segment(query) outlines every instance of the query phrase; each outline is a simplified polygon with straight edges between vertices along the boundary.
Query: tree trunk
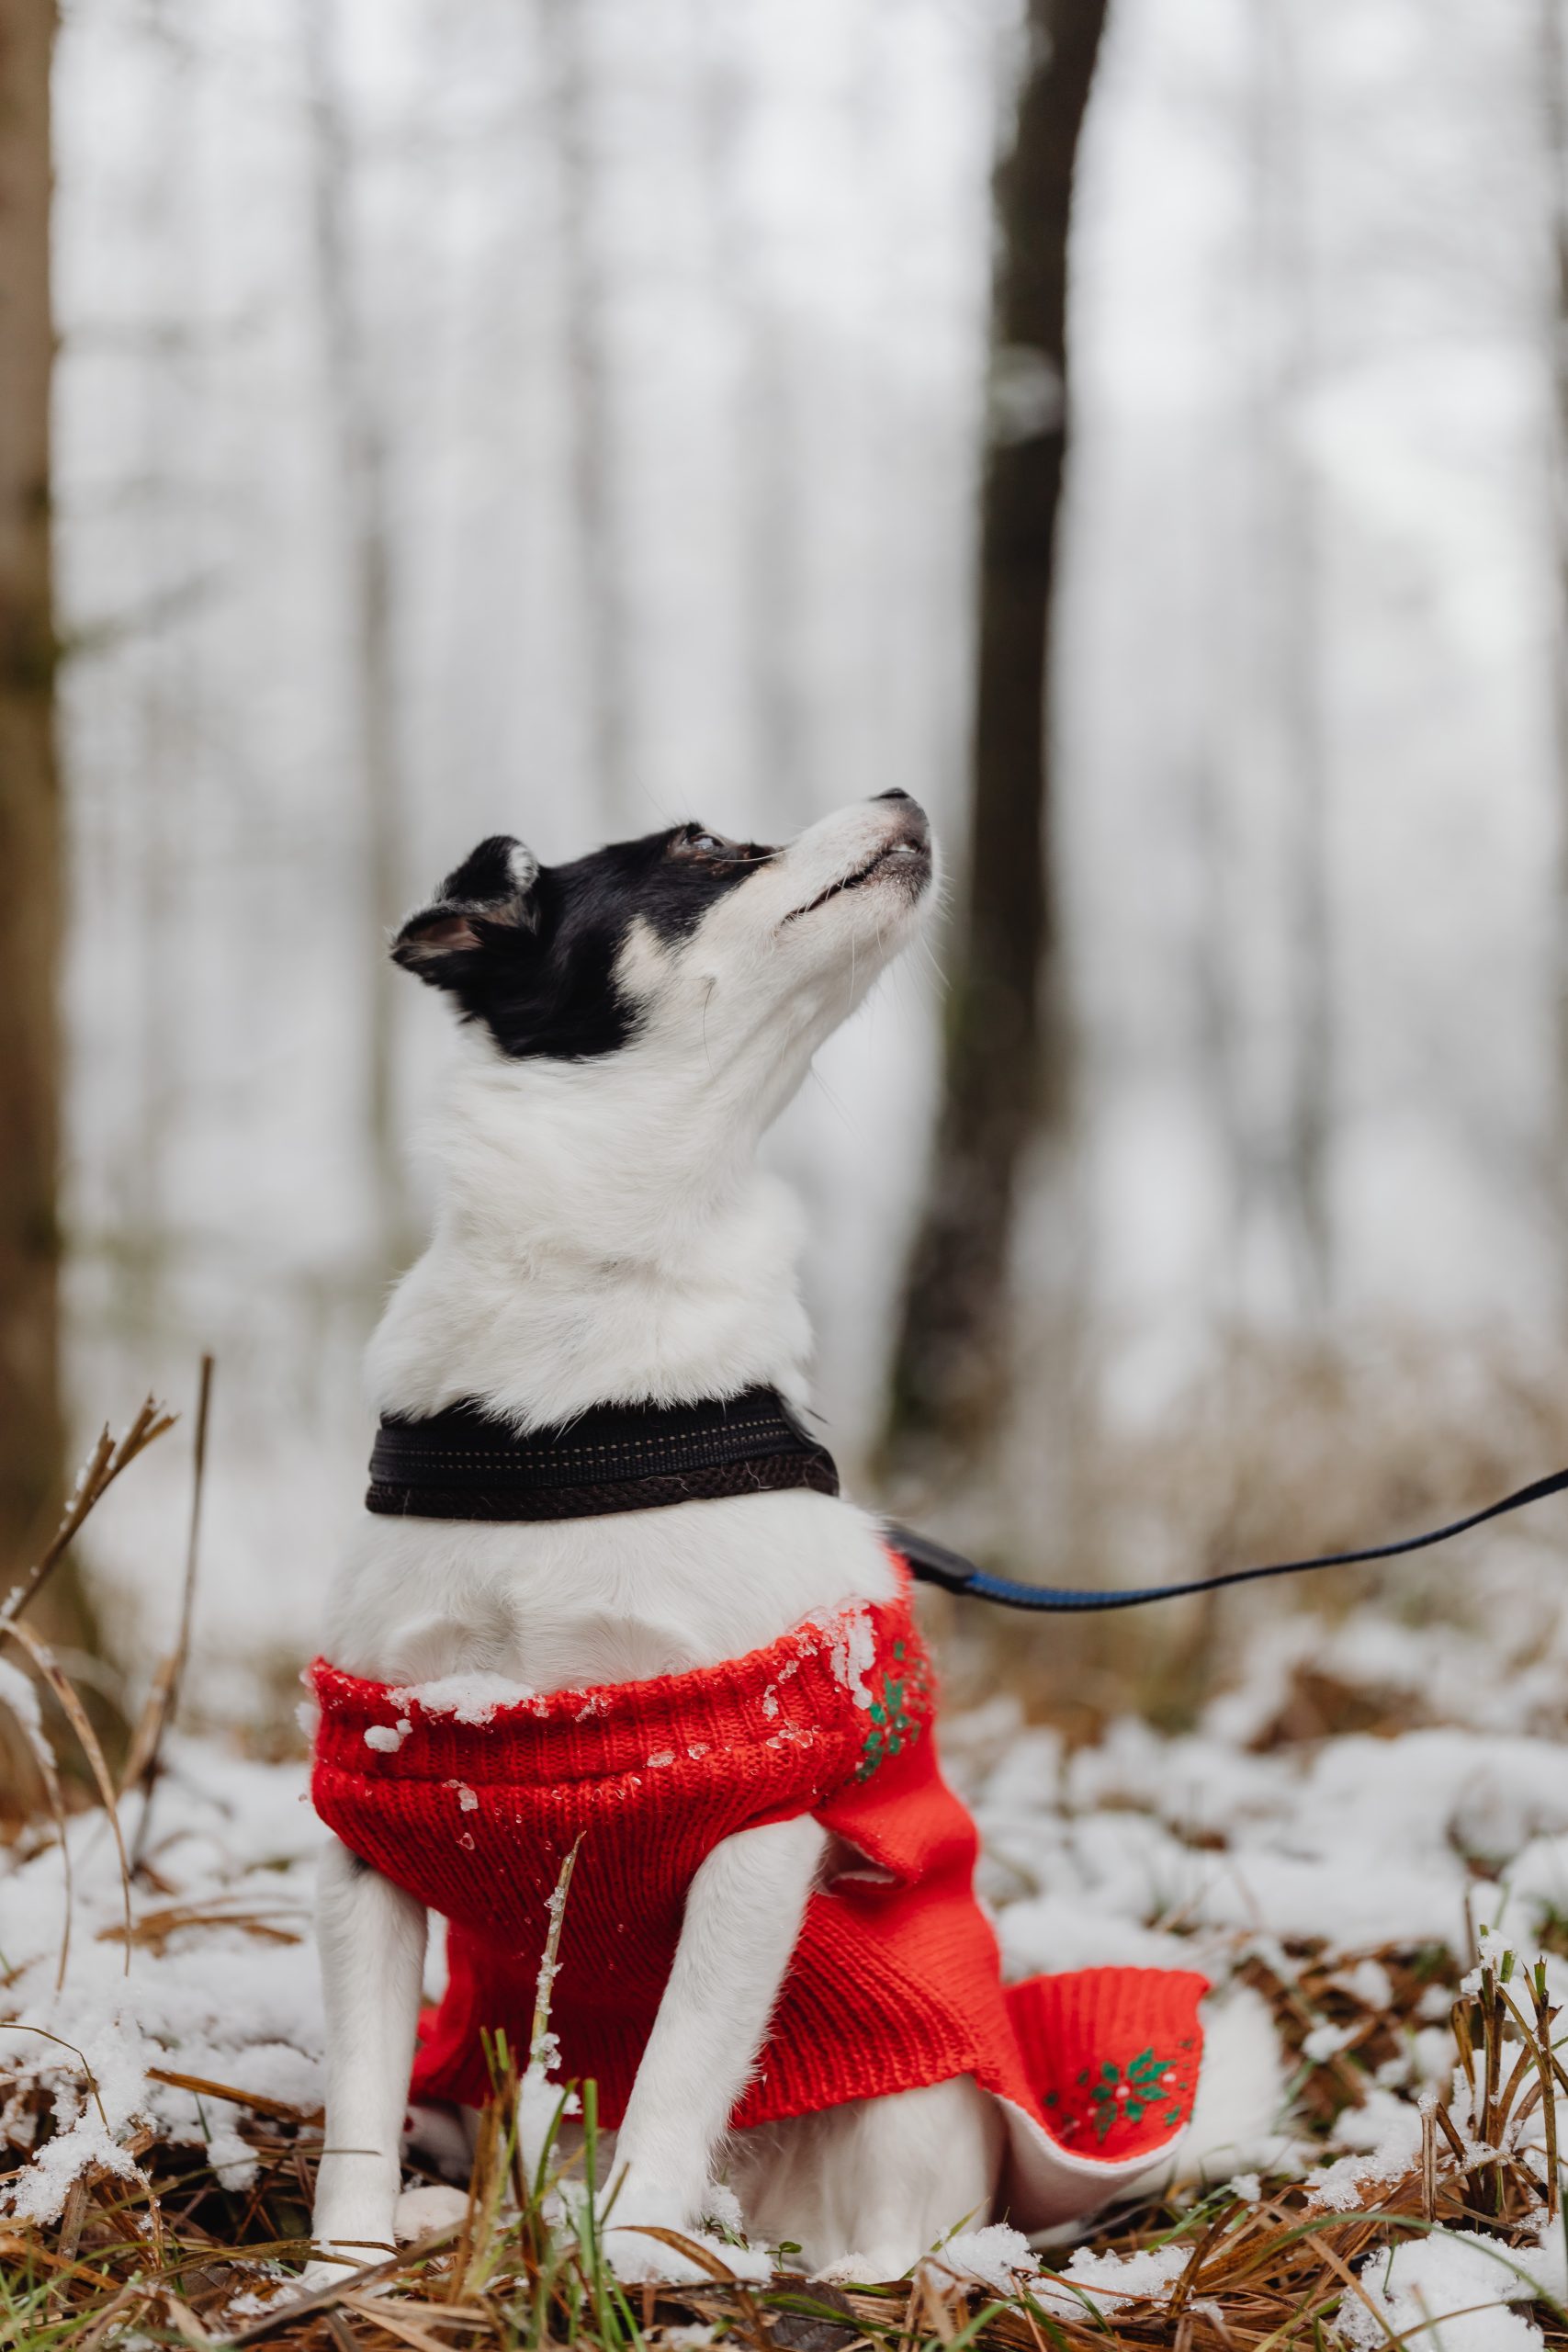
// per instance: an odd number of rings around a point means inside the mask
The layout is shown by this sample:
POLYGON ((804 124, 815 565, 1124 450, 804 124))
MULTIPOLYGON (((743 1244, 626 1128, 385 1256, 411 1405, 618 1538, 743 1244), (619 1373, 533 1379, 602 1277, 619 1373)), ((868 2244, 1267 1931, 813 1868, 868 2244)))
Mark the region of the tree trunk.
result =
MULTIPOLYGON (((61 1046, 58 987, 62 921, 62 822, 55 736, 55 642, 50 514, 51 323, 50 251, 51 159, 50 77, 54 0, 0 0, 0 1589, 6 1589, 51 1532, 61 1507, 64 1453, 58 1323, 60 1243, 57 1207, 61 1046)), ((90 1629, 80 1587, 67 1561, 39 1599, 38 1623, 56 1641, 81 1642, 90 1629)))
POLYGON ((611 369, 605 339, 611 293, 596 234, 597 166, 592 139, 593 51, 590 0, 543 0, 542 24, 551 90, 558 178, 558 243, 562 257, 565 352, 571 453, 570 481, 577 560, 581 568, 581 673, 587 698, 587 741, 600 817, 612 830, 637 829, 646 806, 634 791, 628 763, 625 566, 615 512, 611 369))
POLYGON ((1316 368, 1315 270, 1311 231, 1308 131, 1299 12, 1285 0, 1255 0, 1256 88, 1253 107, 1256 260, 1255 306, 1267 340, 1258 383, 1258 550, 1257 596, 1265 713, 1277 750, 1283 817, 1282 858, 1291 1065, 1278 1160, 1286 1263, 1291 1267, 1291 1307, 1310 1332, 1330 1303, 1333 1266, 1330 1169, 1335 1090, 1328 825, 1329 774, 1323 719, 1321 563, 1317 494, 1302 426, 1316 368))
POLYGON ((362 317, 352 225, 352 146, 338 71, 340 12, 331 0, 305 0, 304 28, 310 103, 313 216, 330 396, 341 454, 364 858, 366 942, 368 962, 365 1070, 365 1129, 378 1224, 377 1277, 405 1264, 413 1246, 412 1219, 396 1111, 397 979, 387 953, 388 941, 403 917, 411 887, 404 845, 405 798, 400 764, 394 630, 394 558, 388 504, 386 430, 362 317))
MULTIPOLYGON (((1547 184, 1550 275, 1545 334, 1551 378, 1550 514, 1555 597, 1551 658, 1558 809, 1557 899, 1554 986, 1556 1073, 1555 1117, 1548 1138, 1547 1200, 1556 1212, 1561 1232, 1568 1238, 1568 62, 1565 58, 1561 0, 1540 0, 1538 85, 1540 92, 1547 184)), ((1563 1299, 1568 1303, 1568 1265, 1561 1274, 1563 1299)))
POLYGON ((745 33, 730 0, 705 0, 696 37, 705 65, 699 101, 699 123, 711 189, 709 217, 716 295, 739 345, 733 403, 744 424, 738 486, 741 570, 738 589, 750 726, 748 803, 764 834, 771 823, 777 836, 810 821, 809 796, 803 789, 808 754, 795 655, 795 620, 801 595, 801 548, 798 486, 799 436, 787 356, 775 304, 761 279, 747 199, 749 113, 756 105, 744 51, 745 33))
POLYGON ((1059 1025, 1052 1008, 1055 927, 1048 873, 1051 752, 1049 662, 1058 513, 1067 438, 1066 306, 1068 239, 1076 159, 1104 22, 1106 0, 1028 0, 1028 43, 1013 137, 996 174, 997 264, 993 300, 991 402, 981 510, 977 670, 964 933, 951 989, 944 1097, 924 1220, 912 1254, 894 1376, 892 1447, 935 1435, 962 1452, 972 1448, 1007 1380, 1009 1261, 1020 1161, 1042 1119, 1061 1115, 1066 1088, 1059 1025))

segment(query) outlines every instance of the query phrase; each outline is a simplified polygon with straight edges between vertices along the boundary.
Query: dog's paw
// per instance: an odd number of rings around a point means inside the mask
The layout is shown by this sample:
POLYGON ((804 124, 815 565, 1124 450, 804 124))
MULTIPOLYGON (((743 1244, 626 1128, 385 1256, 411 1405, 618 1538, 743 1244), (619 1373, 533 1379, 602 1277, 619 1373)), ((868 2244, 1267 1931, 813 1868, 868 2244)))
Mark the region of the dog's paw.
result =
POLYGON ((373 2218, 335 2219, 317 2223, 311 2233, 318 2250, 301 2275, 301 2287, 306 2293, 346 2282, 355 2272, 386 2260, 395 2251, 390 2212, 373 2218))
POLYGON ((399 2244, 408 2243, 437 2230, 461 2222, 469 2209, 468 2193, 447 2184, 423 2184, 400 2192, 394 2213, 393 2234, 399 2244))
POLYGON ((655 2229, 663 2229, 694 2243, 696 2234, 682 2220, 658 2211, 625 2215, 618 2210, 600 2226, 604 2256, 616 2278, 624 2284, 657 2282, 675 2284, 713 2283, 713 2273, 651 2233, 655 2229))
POLYGON ((597 2226, 606 2258, 616 2277, 624 2283, 711 2283, 713 2274, 649 2232, 662 2230, 696 2243, 698 2236, 683 2199, 650 2182, 638 2182, 634 2176, 617 2186, 614 2184, 604 2199, 597 2226))
POLYGON ((615 2218, 604 2226, 603 2238, 605 2259, 621 2284, 715 2285, 732 2276, 764 2284, 772 2275, 772 2263, 764 2254, 713 2239, 696 2228, 662 2222, 651 2225, 670 2228, 687 2246, 711 2258, 705 2262, 649 2233, 649 2225, 623 2225, 615 2218))
POLYGON ((301 2294, 312 2294, 327 2288, 344 2284, 360 2269, 386 2257, 377 2246, 355 2244, 322 2253, 307 2264, 299 2276, 299 2285, 301 2294))
POLYGON ((670 2217, 678 2208, 654 2205, 624 2210, 624 2199, 617 2199, 613 2212, 599 2224, 605 2257, 620 2283, 713 2284, 734 2278, 765 2285, 774 2274, 772 2259, 764 2250, 716 2237, 697 2224, 670 2217), (666 2231, 682 2241, 680 2247, 651 2233, 654 2229, 666 2231))

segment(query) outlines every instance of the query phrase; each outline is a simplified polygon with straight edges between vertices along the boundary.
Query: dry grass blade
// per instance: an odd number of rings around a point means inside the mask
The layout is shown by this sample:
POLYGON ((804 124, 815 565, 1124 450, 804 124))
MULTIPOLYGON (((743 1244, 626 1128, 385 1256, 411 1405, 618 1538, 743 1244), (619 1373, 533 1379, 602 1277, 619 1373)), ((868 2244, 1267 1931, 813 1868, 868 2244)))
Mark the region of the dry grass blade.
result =
POLYGON ((174 1649, 162 1663, 134 1736, 124 1776, 124 1790, 143 1789, 144 1799, 133 1845, 133 1865, 139 1865, 146 1845, 163 1740, 177 1709, 180 1688, 189 1651, 199 1556, 199 1541, 205 1486, 208 1433, 214 1360, 209 1352, 201 1357, 194 1439, 192 1493, 179 1624, 174 1649))
POLYGON ((369 2294, 345 2294, 344 2300, 347 2307, 368 2317, 378 2317, 387 2311, 395 2311, 401 2318, 469 2329, 491 2328, 493 2313, 485 2306, 468 2307, 403 2297, 395 2303, 369 2294))
POLYGON ((55 1663, 49 1650, 28 1628, 14 1621, 0 1623, 0 1636, 9 1638, 27 1653, 35 1668, 55 1694, 85 1753, 112 1829, 120 1870, 122 1891, 125 1971, 129 1974, 133 1935, 130 1865, 119 1822, 115 1788, 95 1731, 73 1689, 55 1663))
POLYGON ((132 2327, 151 2299, 152 2290, 144 2287, 128 2284, 119 2288, 76 2342, 75 2352, 92 2352, 92 2348, 104 2341, 115 2322, 124 2313, 134 2314, 127 2323, 128 2328, 132 2327))
POLYGON ((294 2123, 320 2121, 321 2109, 307 2109, 209 2078, 158 2067, 147 2068, 148 2079, 204 2097, 224 2100, 282 2121, 294 2123))
POLYGON ((215 2339, 203 2325, 194 2311, 179 2298, 164 2290, 160 2299, 171 2327, 186 2342, 200 2348, 209 2346, 221 2339, 215 2339))
MULTIPOLYGON (((175 1653, 171 1651, 159 1662, 145 1702, 133 1730, 123 1770, 120 1789, 122 1798, 130 1794, 145 1781, 158 1746, 168 1710, 175 1663, 175 1653)), ((139 1849, 141 1843, 140 1830, 135 1844, 139 1849)))
POLYGON ((96 2107, 106 2132, 109 2130, 107 2116, 104 2109, 97 2083, 85 2055, 76 2045, 48 2029, 22 2021, 12 2021, 7 2024, 7 2030, 33 2033, 70 2052, 79 2063, 87 2089, 96 2107))
POLYGON ((1316 2249, 1319 2258, 1327 2264, 1348 2290, 1354 2295, 1371 2314, 1391 2346, 1396 2346, 1402 2341, 1345 2259, 1329 2245, 1325 2237, 1318 2240, 1316 2249))
MULTIPOLYGON (((256 1910, 226 1910, 200 1905, 175 1905, 144 1914, 135 1921, 132 1933, 135 1945, 161 1952, 170 1939, 179 1934, 202 1930, 234 1929, 254 1939, 282 1946, 296 1946, 305 1939, 300 1932, 276 1925, 273 1918, 256 1910)), ((122 1933, 117 1925, 99 1930, 99 1940, 108 1940, 122 1933)), ((299 1916, 296 1912, 280 1916, 299 1916)))
POLYGON ((549 1926, 536 1985, 536 1999, 530 2030, 529 2059, 532 2064, 540 2063, 549 2019, 553 1984, 558 1970, 558 1950, 570 1883, 582 1840, 581 1833, 563 1860, 548 1904, 549 1926))
POLYGON ((80 1474, 57 1531, 32 1570, 0 1604, 0 1626, 10 1626, 28 1606, 107 1488, 143 1451, 175 1425, 175 1418, 149 1396, 122 1436, 117 1441, 106 1425, 80 1474))
POLYGON ((13 2233, 0 2234, 0 2260, 16 2265, 19 2276, 21 2265, 38 2265, 52 2272, 75 2275, 95 2288, 101 2288, 103 2281, 101 2273, 55 2251, 39 2245, 34 2239, 13 2233))
POLYGON ((739 2283, 736 2272, 710 2249, 698 2244, 680 2232, 657 2224, 616 2224, 612 2215, 604 2226, 609 2234, 620 2232, 658 2240, 680 2255, 720 2284, 734 2285, 739 2283))
MULTIPOLYGON (((398 2340, 413 2347, 413 2352, 450 2352, 450 2346, 421 2324, 411 2305, 365 2296, 345 2295, 343 2300, 346 2309, 370 2321, 398 2340)), ((448 2312, 439 2311, 443 2324, 450 2318, 448 2312)), ((441 2307, 429 2307, 434 2312, 441 2307)))
POLYGON ((400 2253, 378 2263, 348 2272, 343 2279, 288 2301, 227 2338, 228 2346, 238 2347, 263 2341, 276 2334, 280 2326, 336 2306, 344 2297, 414 2267, 458 2237, 458 2225, 454 2224, 423 2236, 400 2253))
MULTIPOLYGON (((8 1701, 9 1710, 20 1721, 31 1752, 38 1766, 56 1834, 61 1857, 64 1913, 56 1969, 55 1989, 58 1993, 64 1984, 73 1924, 74 1894, 73 1870, 63 1798, 53 1752, 46 1737, 26 1718, 19 1702, 8 1701)), ((26 1685, 28 1700, 34 1700, 32 1686, 26 1685)), ((16 1670, 7 1668, 7 1676, 16 1670)))

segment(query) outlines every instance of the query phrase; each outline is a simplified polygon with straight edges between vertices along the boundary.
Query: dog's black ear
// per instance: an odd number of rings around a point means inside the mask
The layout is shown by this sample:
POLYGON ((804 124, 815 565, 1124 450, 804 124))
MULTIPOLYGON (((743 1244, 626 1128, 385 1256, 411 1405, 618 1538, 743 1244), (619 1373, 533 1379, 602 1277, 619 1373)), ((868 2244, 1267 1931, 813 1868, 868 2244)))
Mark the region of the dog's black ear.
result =
POLYGON ((457 987, 474 970, 474 958, 491 944, 517 944, 517 933, 533 931, 537 920, 535 896, 539 863, 523 843, 509 836, 492 836, 480 842, 467 859, 448 875, 431 903, 408 917, 390 948, 394 960, 434 986, 457 987))

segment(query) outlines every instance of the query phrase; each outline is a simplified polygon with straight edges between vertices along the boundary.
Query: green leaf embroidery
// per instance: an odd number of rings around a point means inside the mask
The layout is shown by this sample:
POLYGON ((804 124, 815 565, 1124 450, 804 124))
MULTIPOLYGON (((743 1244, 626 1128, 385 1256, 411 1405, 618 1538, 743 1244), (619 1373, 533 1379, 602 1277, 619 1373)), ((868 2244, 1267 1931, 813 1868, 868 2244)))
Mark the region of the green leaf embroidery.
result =
MULTIPOLYGON (((1089 2086, 1096 2138, 1102 2143, 1118 2121, 1139 2123, 1146 2111, 1168 2088, 1164 2079, 1175 2062, 1157 2056, 1151 2047, 1140 2052, 1129 2062, 1124 2072, 1110 2061, 1102 2063, 1100 2078, 1089 2086)), ((1172 2109, 1164 2120, 1173 2128, 1181 2120, 1180 2109, 1172 2109)), ((1087 2071, 1078 2075, 1079 2085, 1089 2085, 1087 2071)))

